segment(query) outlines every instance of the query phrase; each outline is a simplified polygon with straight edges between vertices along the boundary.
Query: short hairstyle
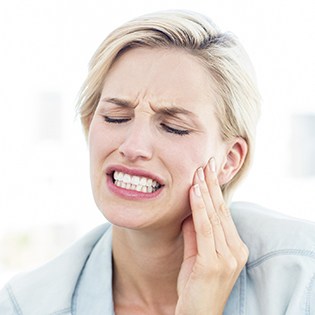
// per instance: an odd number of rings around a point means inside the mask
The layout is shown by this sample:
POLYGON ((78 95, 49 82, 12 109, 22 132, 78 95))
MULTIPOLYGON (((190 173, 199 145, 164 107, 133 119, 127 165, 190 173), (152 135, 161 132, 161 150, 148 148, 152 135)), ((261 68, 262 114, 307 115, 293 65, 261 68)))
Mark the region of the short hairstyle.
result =
POLYGON ((126 23, 112 32, 101 44, 90 61, 88 75, 82 87, 79 97, 77 107, 86 137, 89 130, 90 123, 100 98, 102 89, 106 75, 117 58, 127 50, 138 47, 163 48, 173 48, 182 49, 196 57, 204 67, 208 69, 209 75, 215 84, 214 89, 216 96, 215 112, 221 129, 221 136, 224 141, 233 140, 234 137, 242 137, 247 142, 248 150, 245 160, 241 168, 231 181, 221 187, 225 200, 229 202, 233 190, 247 171, 252 161, 256 127, 260 112, 260 97, 251 63, 239 40, 230 32, 221 32, 217 26, 205 16, 194 12, 176 10, 174 11, 164 11, 142 16, 126 23))

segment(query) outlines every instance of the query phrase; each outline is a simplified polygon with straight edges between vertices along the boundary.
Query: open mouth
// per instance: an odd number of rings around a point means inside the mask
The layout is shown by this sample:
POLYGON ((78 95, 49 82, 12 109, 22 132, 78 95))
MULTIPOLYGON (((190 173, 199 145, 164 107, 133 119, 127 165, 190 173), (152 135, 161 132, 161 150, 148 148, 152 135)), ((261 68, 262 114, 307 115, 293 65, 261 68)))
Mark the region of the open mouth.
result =
POLYGON ((162 185, 155 180, 151 178, 140 176, 132 175, 125 173, 117 171, 113 171, 112 176, 112 180, 114 185, 123 189, 136 191, 144 193, 152 193, 156 191, 162 187, 162 185))

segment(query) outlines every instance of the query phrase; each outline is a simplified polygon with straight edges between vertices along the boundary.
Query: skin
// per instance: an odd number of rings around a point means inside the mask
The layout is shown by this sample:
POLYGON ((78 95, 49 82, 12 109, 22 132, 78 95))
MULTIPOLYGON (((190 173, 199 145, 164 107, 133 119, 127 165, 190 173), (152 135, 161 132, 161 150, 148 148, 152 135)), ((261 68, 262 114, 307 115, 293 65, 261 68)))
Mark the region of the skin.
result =
POLYGON ((239 237, 229 212, 224 205, 220 186, 230 180, 239 170, 244 160, 247 148, 246 143, 241 137, 227 143, 222 141, 214 110, 215 96, 211 88, 212 82, 208 72, 198 62, 195 58, 182 50, 138 48, 127 52, 118 58, 106 76, 99 104, 91 121, 89 132, 89 143, 92 190, 96 204, 104 215, 113 225, 113 292, 116 314, 172 314, 185 315, 222 314, 226 302, 236 280, 247 259, 247 249, 239 237), (109 189, 107 171, 112 165, 147 171, 159 177, 163 183, 161 193, 153 199, 129 199, 114 193, 109 189), (165 110, 166 106, 168 110, 176 108, 186 112, 171 116, 165 110))

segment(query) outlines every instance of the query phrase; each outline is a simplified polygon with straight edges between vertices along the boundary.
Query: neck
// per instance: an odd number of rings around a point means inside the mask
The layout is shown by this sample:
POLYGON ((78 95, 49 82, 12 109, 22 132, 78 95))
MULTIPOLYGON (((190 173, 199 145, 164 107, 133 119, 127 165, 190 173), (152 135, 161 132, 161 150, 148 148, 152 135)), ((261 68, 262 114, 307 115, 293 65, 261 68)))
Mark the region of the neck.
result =
POLYGON ((145 307, 156 305, 158 300, 160 305, 171 306, 176 304, 177 298, 177 279, 183 257, 183 242, 181 233, 179 228, 176 234, 172 228, 172 234, 169 234, 164 231, 148 232, 127 229, 113 226, 113 266, 114 270, 113 284, 115 304, 125 304, 129 303, 136 304, 145 307))

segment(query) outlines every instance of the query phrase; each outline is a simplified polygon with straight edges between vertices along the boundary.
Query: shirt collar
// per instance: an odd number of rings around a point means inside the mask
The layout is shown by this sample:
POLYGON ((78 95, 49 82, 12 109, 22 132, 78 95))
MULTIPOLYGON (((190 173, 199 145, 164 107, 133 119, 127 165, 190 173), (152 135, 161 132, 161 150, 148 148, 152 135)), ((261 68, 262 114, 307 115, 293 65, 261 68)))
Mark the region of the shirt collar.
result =
POLYGON ((73 314, 76 315, 87 315, 86 314, 101 315, 105 314, 114 315, 113 299, 112 294, 112 228, 110 227, 95 246, 92 251, 82 271, 73 297, 73 314))

